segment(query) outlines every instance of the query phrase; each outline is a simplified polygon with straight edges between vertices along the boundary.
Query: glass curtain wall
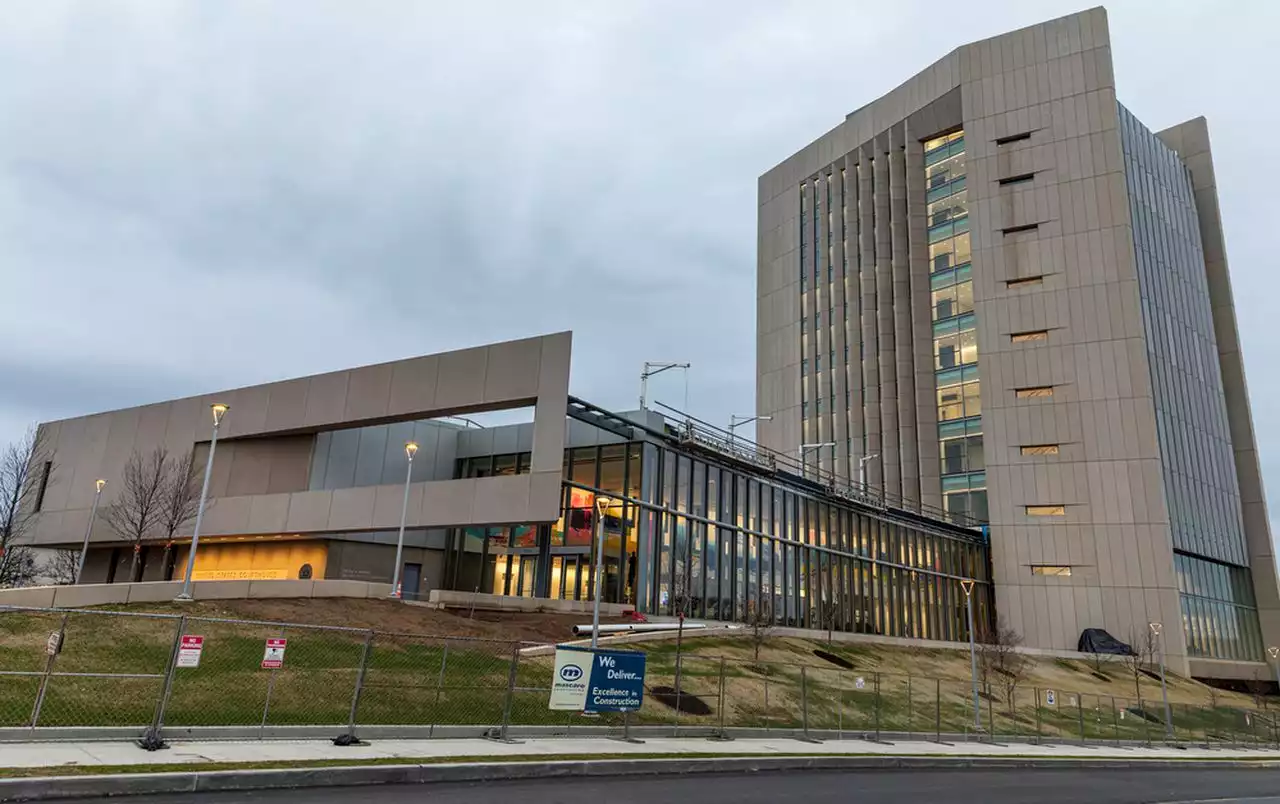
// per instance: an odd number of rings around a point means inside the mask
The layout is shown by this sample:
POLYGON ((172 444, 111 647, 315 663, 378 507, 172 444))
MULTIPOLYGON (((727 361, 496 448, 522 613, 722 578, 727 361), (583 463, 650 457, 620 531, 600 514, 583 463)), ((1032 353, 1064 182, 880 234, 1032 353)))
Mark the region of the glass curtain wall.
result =
MULTIPOLYGON (((660 444, 637 442, 566 450, 561 518, 551 526, 511 526, 454 531, 447 580, 456 589, 519 596, 590 600, 594 589, 594 547, 603 510, 604 601, 635 605, 641 611, 671 614, 681 607, 692 617, 740 621, 754 611, 768 612, 780 624, 818 628, 822 603, 835 603, 839 612, 837 630, 939 640, 967 640, 962 579, 977 580, 975 617, 992 618, 987 548, 981 537, 912 521, 893 521, 826 496, 821 491, 787 485, 660 444)), ((518 472, 527 466, 527 453, 458 461, 462 476, 479 476, 503 466, 518 472)))
POLYGON ((1189 656, 1262 661, 1263 654, 1245 537, 1242 509, 1194 192, 1189 172, 1181 158, 1120 104, 1118 109, 1134 240, 1134 250, 1167 504, 1180 586, 1189 656))
POLYGON ((978 580, 976 618, 991 617, 987 550, 980 538, 932 530, 916 524, 885 519, 814 492, 785 485, 658 446, 658 495, 651 510, 661 525, 654 528, 652 575, 643 577, 637 587, 641 610, 672 614, 683 604, 691 616, 739 621, 755 610, 771 612, 776 622, 797 627, 819 627, 821 603, 834 603, 838 608, 837 630, 927 639, 967 639, 961 578, 978 580))
POLYGON ((1175 553, 1175 567, 1178 577, 1182 611, 1189 655, 1215 658, 1258 661, 1263 659, 1263 647, 1252 584, 1249 570, 1180 553, 1175 553))
POLYGON ((971 249, 967 203, 964 131, 959 131, 925 141, 925 159, 931 292, 942 491, 945 511, 986 523, 988 517, 976 330, 971 269, 971 249))

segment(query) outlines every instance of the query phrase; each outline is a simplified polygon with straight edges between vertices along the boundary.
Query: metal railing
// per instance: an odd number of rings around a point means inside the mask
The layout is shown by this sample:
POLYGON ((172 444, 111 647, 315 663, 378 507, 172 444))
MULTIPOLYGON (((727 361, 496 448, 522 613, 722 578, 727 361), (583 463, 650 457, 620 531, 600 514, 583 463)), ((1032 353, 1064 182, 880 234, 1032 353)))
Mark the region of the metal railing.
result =
POLYGON ((872 738, 1135 745, 1161 743, 1280 748, 1280 717, 1267 709, 1173 703, 1168 728, 1158 691, 1153 698, 1129 698, 1002 683, 983 694, 977 730, 969 680, 858 670, 856 648, 841 660, 854 665, 846 670, 815 656, 812 664, 756 661, 737 644, 732 657, 679 653, 671 642, 643 643, 648 656, 644 704, 637 713, 591 717, 548 709, 554 654, 548 647, 512 641, 180 615, 0 607, 0 740, 129 737, 153 744, 172 734, 239 737, 320 736, 351 742, 361 734, 416 736, 508 736, 514 732, 549 734, 615 734, 628 728, 644 733, 722 736, 775 733, 813 739, 872 738), (282 666, 263 668, 266 640, 286 639, 282 666), (197 667, 184 649, 184 636, 204 637, 197 667))

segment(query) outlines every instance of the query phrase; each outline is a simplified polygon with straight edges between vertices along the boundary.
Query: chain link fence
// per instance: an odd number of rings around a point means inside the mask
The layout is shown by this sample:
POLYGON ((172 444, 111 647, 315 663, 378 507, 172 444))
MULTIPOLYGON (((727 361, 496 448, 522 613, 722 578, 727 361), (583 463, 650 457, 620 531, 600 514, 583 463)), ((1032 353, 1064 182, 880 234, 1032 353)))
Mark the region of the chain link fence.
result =
POLYGON ((671 642, 648 643, 644 699, 639 712, 590 715, 548 709, 555 659, 553 646, 485 639, 386 632, 364 629, 101 610, 0 609, 0 739, 119 736, 155 737, 177 733, 246 737, 301 735, 355 739, 361 731, 420 736, 508 736, 512 733, 623 735, 631 733, 719 736, 775 733, 811 739, 841 738, 1049 742, 1087 745, 1175 743, 1189 745, 1280 748, 1280 718, 1271 709, 1173 703, 1166 712, 1164 701, 1041 689, 1005 677, 984 687, 975 700, 972 682, 840 667, 719 657, 677 651, 671 642))

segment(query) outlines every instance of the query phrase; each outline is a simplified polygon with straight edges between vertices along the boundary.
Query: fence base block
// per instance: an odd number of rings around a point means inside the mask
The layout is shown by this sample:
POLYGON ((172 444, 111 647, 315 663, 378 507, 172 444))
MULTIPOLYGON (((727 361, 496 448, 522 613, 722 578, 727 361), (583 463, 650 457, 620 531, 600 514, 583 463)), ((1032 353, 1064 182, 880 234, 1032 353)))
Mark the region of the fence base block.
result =
POLYGON ((483 734, 482 739, 505 744, 523 744, 523 740, 514 739, 508 736, 504 736, 500 729, 490 729, 483 734))

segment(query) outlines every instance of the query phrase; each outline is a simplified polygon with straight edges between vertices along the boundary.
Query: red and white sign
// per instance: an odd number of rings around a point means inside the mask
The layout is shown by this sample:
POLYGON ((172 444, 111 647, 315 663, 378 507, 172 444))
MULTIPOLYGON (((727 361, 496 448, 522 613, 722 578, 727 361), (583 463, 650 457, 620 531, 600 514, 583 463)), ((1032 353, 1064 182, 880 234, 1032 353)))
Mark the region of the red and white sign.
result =
POLYGON ((265 649, 264 656, 261 665, 262 669, 278 669, 283 666, 287 640, 283 638, 267 639, 265 649))
POLYGON ((204 641, 204 637, 199 635, 184 635, 181 639, 176 664, 177 668, 195 668, 199 666, 204 641))

